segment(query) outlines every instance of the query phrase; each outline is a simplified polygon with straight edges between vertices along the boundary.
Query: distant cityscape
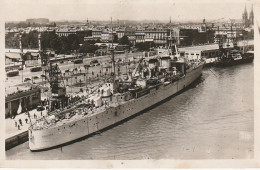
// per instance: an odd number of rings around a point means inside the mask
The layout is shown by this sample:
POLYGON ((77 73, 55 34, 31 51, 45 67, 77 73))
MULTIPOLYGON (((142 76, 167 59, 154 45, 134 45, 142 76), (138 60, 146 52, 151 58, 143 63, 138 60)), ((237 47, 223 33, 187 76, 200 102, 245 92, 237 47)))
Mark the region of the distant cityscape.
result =
MULTIPOLYGON (((80 35, 80 42, 84 44, 84 42, 102 42, 106 43, 111 42, 114 36, 114 42, 118 42, 122 40, 126 40, 122 44, 126 45, 135 46, 141 43, 148 43, 152 46, 157 47, 159 46, 166 47, 170 37, 175 39, 177 45, 182 46, 186 46, 210 43, 216 43, 219 36, 226 36, 227 38, 234 37, 240 39, 249 39, 253 37, 254 13, 252 7, 249 14, 246 7, 245 7, 240 21, 236 20, 221 18, 208 22, 206 18, 202 19, 200 23, 177 23, 173 22, 170 16, 168 23, 152 22, 136 22, 116 20, 106 21, 92 21, 88 20, 84 22, 50 22, 48 18, 28 19, 24 22, 14 23, 6 23, 6 48, 19 48, 18 39, 16 42, 8 43, 8 38, 12 39, 9 41, 14 41, 18 34, 23 34, 24 37, 32 32, 38 32, 42 33, 47 32, 54 32, 59 37, 68 37, 71 35, 80 35)), ((27 48, 37 48, 36 46, 32 45, 27 48)), ((35 40, 38 35, 34 35, 35 40)), ((25 47, 27 46, 25 42, 25 47)))

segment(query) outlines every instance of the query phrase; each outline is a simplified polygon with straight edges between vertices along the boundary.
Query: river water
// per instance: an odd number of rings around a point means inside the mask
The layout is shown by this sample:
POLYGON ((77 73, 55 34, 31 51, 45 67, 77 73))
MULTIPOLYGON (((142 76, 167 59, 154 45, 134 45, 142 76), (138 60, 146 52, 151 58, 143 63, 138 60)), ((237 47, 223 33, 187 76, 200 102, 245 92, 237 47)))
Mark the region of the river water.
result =
POLYGON ((204 68, 202 77, 193 86, 182 93, 130 120, 99 134, 63 147, 41 152, 31 152, 28 148, 28 142, 22 144, 6 152, 6 159, 35 159, 40 160, 45 159, 50 160, 59 159, 64 160, 75 159, 124 159, 209 159, 228 159, 253 158, 254 140, 254 93, 253 89, 254 85, 254 66, 252 63, 226 68, 204 68))

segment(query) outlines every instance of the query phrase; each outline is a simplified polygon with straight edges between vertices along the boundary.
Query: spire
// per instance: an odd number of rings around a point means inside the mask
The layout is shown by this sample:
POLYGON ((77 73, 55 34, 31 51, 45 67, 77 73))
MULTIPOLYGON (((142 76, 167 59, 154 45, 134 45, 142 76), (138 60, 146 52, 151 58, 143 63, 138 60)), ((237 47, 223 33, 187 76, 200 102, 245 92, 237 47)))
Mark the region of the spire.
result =
POLYGON ((247 14, 246 3, 245 5, 244 14, 247 14))
POLYGON ((251 10, 250 14, 253 14, 253 5, 251 6, 251 10))
POLYGON ((242 16, 243 22, 243 23, 246 27, 248 24, 248 15, 246 5, 245 3, 245 7, 244 12, 242 16))
POLYGON ((170 17, 170 25, 171 23, 171 15, 170 17))
POLYGON ((253 5, 252 5, 250 14, 249 19, 251 25, 255 24, 254 23, 254 16, 253 9, 253 5))

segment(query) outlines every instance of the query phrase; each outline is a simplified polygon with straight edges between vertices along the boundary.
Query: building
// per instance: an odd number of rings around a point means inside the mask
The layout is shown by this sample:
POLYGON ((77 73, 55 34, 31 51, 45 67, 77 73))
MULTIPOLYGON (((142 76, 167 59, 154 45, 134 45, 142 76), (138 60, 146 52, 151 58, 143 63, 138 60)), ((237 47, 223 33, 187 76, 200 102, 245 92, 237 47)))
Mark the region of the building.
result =
POLYGON ((102 30, 96 29, 92 29, 92 35, 93 39, 101 39, 102 30))
POLYGON ((136 43, 144 43, 145 41, 145 34, 144 29, 137 29, 135 33, 136 39, 136 43))
POLYGON ((120 28, 116 30, 116 34, 120 40, 124 35, 125 33, 125 30, 126 29, 120 28))
MULTIPOLYGON (((108 48, 112 48, 112 43, 95 43, 94 45, 98 46, 100 48, 104 47, 108 48)), ((119 46, 118 45, 118 43, 113 43, 113 47, 119 46)))
POLYGON ((131 27, 127 27, 126 26, 124 35, 128 37, 129 42, 134 45, 135 45, 136 41, 136 34, 135 36, 136 29, 131 27))
POLYGON ((5 54, 5 63, 6 65, 10 64, 14 62, 18 62, 21 61, 21 54, 19 53, 14 53, 8 52, 6 53, 5 54))
POLYGON ((102 31, 101 37, 101 41, 104 42, 112 42, 113 38, 113 34, 112 36, 111 32, 108 32, 104 31, 103 33, 102 31))
POLYGON ((203 24, 202 22, 200 29, 199 27, 199 32, 206 32, 207 31, 207 27, 205 17, 203 20, 203 24))
POLYGON ((220 38, 223 38, 227 40, 227 41, 236 38, 236 39, 242 36, 243 30, 241 28, 235 27, 221 27, 216 30, 215 31, 214 38, 214 42, 217 43, 218 43, 220 38))
POLYGON ((56 34, 60 37, 64 36, 65 37, 66 37, 72 34, 76 34, 78 32, 76 30, 66 29, 60 29, 56 31, 56 34))
POLYGON ((219 48, 217 44, 210 44, 212 45, 195 46, 191 47, 187 47, 179 48, 179 49, 181 56, 185 56, 188 60, 193 60, 205 58, 214 58, 218 56, 219 52, 219 48))
POLYGON ((144 37, 146 42, 151 41, 151 39, 152 39, 156 47, 157 46, 161 46, 166 47, 168 43, 167 38, 170 34, 170 29, 158 28, 148 28, 146 29, 145 30, 145 37, 144 37))
POLYGON ((28 111, 33 109, 37 107, 41 102, 41 92, 40 88, 36 87, 32 88, 28 88, 21 90, 17 89, 15 92, 8 94, 5 98, 5 117, 7 118, 13 116, 22 112, 28 111), (22 109, 20 110, 19 111, 19 106, 22 109))
POLYGON ((39 54, 39 50, 27 49, 23 49, 22 53, 20 50, 21 49, 6 49, 5 56, 6 61, 5 59, 6 70, 9 70, 10 66, 15 65, 15 66, 19 65, 23 62, 26 66, 38 65, 40 64, 39 60, 40 58, 39 54))
POLYGON ((213 43, 214 41, 214 31, 212 30, 208 30, 205 32, 201 32, 197 29, 186 29, 180 28, 179 33, 179 37, 181 38, 177 38, 177 42, 179 42, 179 45, 182 46, 187 46, 203 44, 213 43))
POLYGON ((26 23, 30 23, 43 24, 48 24, 49 23, 49 19, 45 18, 36 18, 34 19, 26 19, 26 23))
POLYGON ((84 37, 84 41, 90 41, 94 40, 93 36, 86 36, 88 37, 84 37))

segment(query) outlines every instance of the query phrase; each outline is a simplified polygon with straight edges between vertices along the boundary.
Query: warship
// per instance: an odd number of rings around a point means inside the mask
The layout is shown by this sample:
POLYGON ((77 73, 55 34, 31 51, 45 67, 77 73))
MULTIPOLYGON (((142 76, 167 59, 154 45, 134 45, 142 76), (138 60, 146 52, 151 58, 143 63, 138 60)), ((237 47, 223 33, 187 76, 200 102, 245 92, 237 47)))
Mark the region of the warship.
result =
MULTIPOLYGON (((62 79, 52 76, 51 86, 53 97, 49 104, 50 109, 47 117, 39 120, 34 124, 32 124, 28 131, 29 135, 29 147, 32 151, 49 149, 75 140, 87 136, 124 120, 158 103, 184 89, 201 76, 204 62, 199 60, 195 61, 191 61, 179 56, 159 56, 140 59, 132 73, 123 79, 115 75, 115 63, 112 56, 112 65, 113 71, 111 80, 105 82, 94 90, 80 96, 68 97, 66 94, 66 88, 61 86, 59 82, 62 79)), ((57 65, 50 65, 50 72, 53 75, 60 73, 57 65)))
POLYGON ((202 75, 202 69, 204 65, 204 61, 200 60, 190 60, 184 56, 180 56, 175 44, 175 48, 175 52, 170 52, 174 50, 167 49, 169 53, 167 54, 151 56, 151 57, 140 58, 132 71, 122 76, 116 73, 116 68, 114 54, 114 48, 112 44, 111 51, 111 76, 100 85, 86 91, 80 95, 72 96, 67 95, 62 76, 63 75, 57 64, 52 64, 50 61, 48 70, 51 93, 51 97, 48 104, 48 116, 41 118, 31 125, 28 130, 29 140, 29 147, 31 151, 36 151, 49 149, 67 144, 92 134, 98 133, 102 130, 106 129, 132 117, 138 113, 166 99, 183 90, 202 75))

